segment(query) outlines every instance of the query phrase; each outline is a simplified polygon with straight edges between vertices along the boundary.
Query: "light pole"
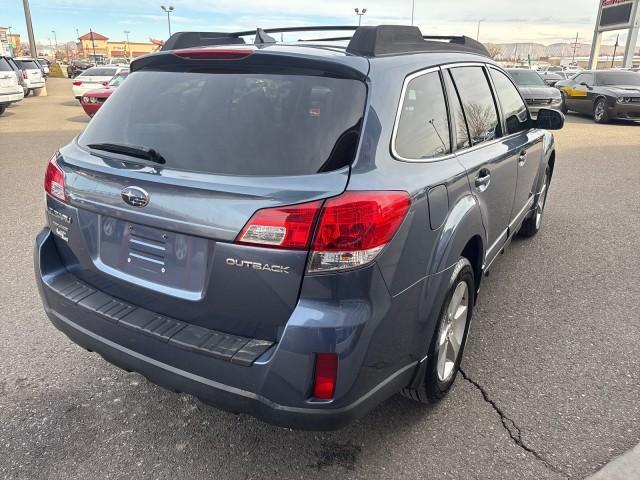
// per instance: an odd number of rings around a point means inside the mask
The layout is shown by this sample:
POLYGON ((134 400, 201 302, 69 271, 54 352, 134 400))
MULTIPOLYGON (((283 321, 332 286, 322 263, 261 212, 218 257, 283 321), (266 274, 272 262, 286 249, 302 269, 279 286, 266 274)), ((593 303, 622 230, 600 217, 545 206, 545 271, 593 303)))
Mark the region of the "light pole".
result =
POLYGON ((415 6, 415 0, 412 0, 411 20, 411 26, 415 25, 414 24, 414 20, 415 6))
POLYGON ((131 32, 127 30, 125 30, 124 33, 126 37, 126 49, 125 51, 127 58, 131 59, 130 58, 130 50, 129 39, 129 35, 131 32))
POLYGON ((478 21, 477 32, 477 36, 476 40, 479 41, 480 31, 480 27, 482 22, 486 20, 483 19, 481 19, 478 21))
POLYGON ((355 12, 357 16, 358 14, 358 26, 362 25, 361 24, 362 16, 364 16, 366 14, 367 10, 368 9, 364 8, 360 12, 359 8, 355 8, 355 12))
POLYGON ((53 33, 54 39, 54 58, 57 58, 57 54, 58 48, 57 38, 56 31, 54 30, 50 31, 53 33))
POLYGON ((165 7, 163 4, 162 7, 161 5, 162 10, 166 12, 167 16, 168 23, 169 37, 171 36, 171 31, 170 14, 174 11, 174 7, 172 6, 165 7))
POLYGON ((29 47, 30 53, 33 58, 37 58, 37 53, 33 31, 31 16, 30 11, 29 4, 28 0, 23 0, 23 5, 28 36, 29 42, 29 47))

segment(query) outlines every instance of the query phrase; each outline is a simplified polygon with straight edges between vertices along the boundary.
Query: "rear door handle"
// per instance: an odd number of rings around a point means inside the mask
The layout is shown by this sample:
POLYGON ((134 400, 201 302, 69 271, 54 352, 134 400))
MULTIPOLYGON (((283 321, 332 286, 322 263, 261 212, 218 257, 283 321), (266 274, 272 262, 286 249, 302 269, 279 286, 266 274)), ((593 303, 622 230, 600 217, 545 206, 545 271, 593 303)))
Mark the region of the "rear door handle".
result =
POLYGON ((486 169, 482 169, 478 174, 475 180, 475 186, 477 190, 481 192, 486 190, 490 186, 491 176, 490 171, 486 169))
POLYGON ((523 166, 526 164, 527 158, 527 151, 523 151, 519 154, 518 161, 519 166, 523 166))

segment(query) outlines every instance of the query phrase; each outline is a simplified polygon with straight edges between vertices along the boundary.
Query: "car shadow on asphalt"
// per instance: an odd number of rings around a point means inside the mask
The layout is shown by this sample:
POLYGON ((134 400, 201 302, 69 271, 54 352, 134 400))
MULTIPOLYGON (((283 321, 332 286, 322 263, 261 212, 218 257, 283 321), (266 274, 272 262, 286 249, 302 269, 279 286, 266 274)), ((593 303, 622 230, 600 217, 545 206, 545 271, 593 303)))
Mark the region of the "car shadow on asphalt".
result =
POLYGON ((87 115, 80 115, 78 116, 70 117, 65 120, 67 121, 77 123, 88 123, 90 119, 87 115))
POLYGON ((60 103, 61 106, 80 106, 80 103, 76 100, 68 100, 70 101, 65 101, 60 103))

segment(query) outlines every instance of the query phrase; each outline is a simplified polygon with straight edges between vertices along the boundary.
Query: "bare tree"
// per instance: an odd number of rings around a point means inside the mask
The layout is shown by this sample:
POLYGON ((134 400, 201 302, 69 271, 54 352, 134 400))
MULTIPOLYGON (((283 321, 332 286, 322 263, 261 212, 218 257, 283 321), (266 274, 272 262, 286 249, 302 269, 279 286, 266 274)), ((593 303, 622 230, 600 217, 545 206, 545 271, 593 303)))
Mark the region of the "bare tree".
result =
POLYGON ((489 55, 492 59, 495 59, 502 54, 502 48, 497 45, 493 44, 486 44, 486 47, 488 51, 489 55))

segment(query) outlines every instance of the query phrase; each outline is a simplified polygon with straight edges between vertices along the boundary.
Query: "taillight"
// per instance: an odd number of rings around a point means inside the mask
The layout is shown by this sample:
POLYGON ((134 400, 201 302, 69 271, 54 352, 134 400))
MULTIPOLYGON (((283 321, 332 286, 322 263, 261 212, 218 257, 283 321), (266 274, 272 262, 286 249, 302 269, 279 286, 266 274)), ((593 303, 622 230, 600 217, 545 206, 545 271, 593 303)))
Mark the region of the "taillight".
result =
POLYGON ((22 78, 26 80, 27 78, 28 80, 28 75, 26 70, 22 70, 22 78))
POLYGON ((82 85, 82 81, 75 81, 71 84, 74 86, 78 86, 82 85))
POLYGON ((183 58, 194 59, 201 59, 238 60, 243 59, 249 56, 253 53, 253 50, 247 49, 233 49, 211 48, 188 48, 184 49, 176 50, 172 54, 183 58))
POLYGON ((394 236, 410 208, 411 202, 408 192, 392 191, 379 191, 375 192, 347 192, 340 196, 327 200, 323 207, 314 238, 308 271, 312 273, 349 269, 359 267, 373 261, 394 236))
POLYGON ((65 180, 63 171, 59 167, 56 162, 57 154, 54 154, 49 161, 45 175, 44 184, 45 191, 50 195, 64 202, 66 201, 65 186, 65 180))
POLYGON ((236 238, 236 243, 265 247, 293 250, 312 250, 308 267, 309 273, 350 269, 362 266, 373 261, 393 237, 409 210, 411 202, 408 192, 392 191, 376 191, 372 192, 348 192, 325 201, 317 201, 298 205, 263 209, 256 212, 236 238))
POLYGON ((338 361, 338 356, 334 353, 317 353, 316 357, 314 374, 313 393, 313 398, 321 400, 329 400, 334 397, 337 377, 338 361))
POLYGON ((103 86, 107 86, 109 82, 107 81, 103 81, 102 84, 103 86))
POLYGON ((269 208, 257 211, 252 217, 237 238, 237 243, 260 246, 293 250, 305 250, 309 248, 312 230, 323 201, 316 201, 309 203, 284 207, 269 208))

